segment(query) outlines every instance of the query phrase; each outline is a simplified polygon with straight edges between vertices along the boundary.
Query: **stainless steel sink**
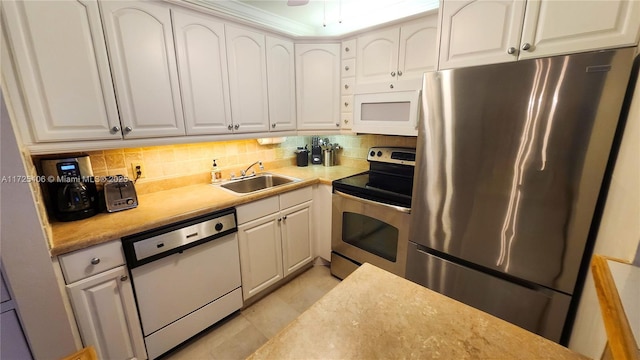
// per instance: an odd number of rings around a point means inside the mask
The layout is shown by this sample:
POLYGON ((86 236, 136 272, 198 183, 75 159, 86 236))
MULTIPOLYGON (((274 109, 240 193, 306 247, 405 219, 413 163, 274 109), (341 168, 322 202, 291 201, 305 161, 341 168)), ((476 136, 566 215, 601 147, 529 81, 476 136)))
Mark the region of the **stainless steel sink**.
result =
POLYGON ((247 194, 295 182, 301 180, 295 178, 269 173, 260 173, 255 175, 236 180, 230 180, 219 185, 221 188, 237 194, 247 194))

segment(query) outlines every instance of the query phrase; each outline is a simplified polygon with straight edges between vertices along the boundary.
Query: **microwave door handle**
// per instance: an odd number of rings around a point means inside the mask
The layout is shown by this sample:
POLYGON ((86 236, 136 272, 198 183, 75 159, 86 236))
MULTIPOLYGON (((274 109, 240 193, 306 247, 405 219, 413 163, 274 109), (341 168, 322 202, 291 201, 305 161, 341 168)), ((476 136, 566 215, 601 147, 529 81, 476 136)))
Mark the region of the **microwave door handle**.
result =
POLYGON ((334 193, 345 198, 356 201, 362 202, 367 204, 383 206, 399 212, 410 214, 412 209, 404 207, 395 205, 393 205, 379 202, 351 195, 338 191, 334 191, 334 193))

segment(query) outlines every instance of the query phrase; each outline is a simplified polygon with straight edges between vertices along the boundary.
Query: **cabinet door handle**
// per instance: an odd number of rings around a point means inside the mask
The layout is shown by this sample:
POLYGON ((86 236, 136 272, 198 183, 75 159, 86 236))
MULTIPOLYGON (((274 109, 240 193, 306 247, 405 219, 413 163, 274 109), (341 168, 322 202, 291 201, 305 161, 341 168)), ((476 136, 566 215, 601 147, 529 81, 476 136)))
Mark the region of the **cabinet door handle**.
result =
POLYGON ((271 125, 272 128, 275 128, 276 126, 275 122, 274 124, 271 125))
POLYGON ((350 50, 350 48, 349 47, 345 47, 345 52, 349 52, 350 50))
POLYGON ((233 125, 229 124, 231 125, 228 125, 227 129, 228 127, 228 130, 232 130, 233 129, 233 125))
POLYGON ((336 127, 340 127, 340 123, 336 123, 336 127))
POLYGON ((393 89, 394 87, 394 85, 392 84, 390 84, 390 88, 393 89))
POLYGON ((120 127, 118 126, 113 126, 111 130, 112 130, 113 133, 116 133, 120 131, 120 127))
POLYGON ((92 265, 96 265, 100 263, 101 259, 96 257, 95 257, 91 259, 90 262, 92 265))
POLYGON ((349 87, 348 83, 347 85, 346 83, 344 86, 345 89, 348 89, 349 87))
POLYGON ((344 119, 344 123, 346 124, 350 121, 348 119, 344 119))
POLYGON ((133 130, 132 127, 128 126, 124 128, 125 132, 131 132, 133 130))
POLYGON ((283 220, 286 220, 287 218, 287 216, 285 216, 284 215, 283 220))
POLYGON ((238 130, 240 126, 239 124, 235 124, 234 127, 235 130, 238 130))
POLYGON ((349 105, 348 101, 347 103, 346 101, 344 104, 345 107, 348 107, 349 105))
POLYGON ((398 70, 397 74, 399 75, 397 76, 402 76, 403 74, 404 73, 400 70, 398 70))
POLYGON ((282 218, 278 218, 277 221, 280 222, 282 221, 282 218))
POLYGON ((524 43, 522 46, 522 50, 525 50, 526 51, 531 49, 531 44, 529 43, 524 43))
POLYGON ((126 275, 122 275, 120 278, 121 281, 126 281, 128 280, 128 276, 126 275))
POLYGON ((345 66, 345 71, 348 71, 350 69, 349 66, 345 66))
POLYGON ((516 49, 515 47, 510 47, 507 49, 507 53, 511 55, 515 54, 517 50, 516 49))
POLYGON ((394 71, 392 71, 391 74, 392 77, 395 77, 396 76, 396 72, 394 71))

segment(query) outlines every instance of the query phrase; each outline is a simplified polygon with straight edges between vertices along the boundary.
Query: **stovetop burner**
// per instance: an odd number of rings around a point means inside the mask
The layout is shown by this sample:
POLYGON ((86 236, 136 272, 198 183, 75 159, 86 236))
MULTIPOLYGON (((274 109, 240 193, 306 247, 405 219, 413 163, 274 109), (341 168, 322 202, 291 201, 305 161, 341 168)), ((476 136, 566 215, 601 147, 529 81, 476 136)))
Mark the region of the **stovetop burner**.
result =
POLYGON ((415 149, 408 148, 375 147, 370 149, 368 159, 370 166, 369 171, 333 181, 333 190, 379 202, 410 208, 413 183, 413 175, 415 163, 415 149))

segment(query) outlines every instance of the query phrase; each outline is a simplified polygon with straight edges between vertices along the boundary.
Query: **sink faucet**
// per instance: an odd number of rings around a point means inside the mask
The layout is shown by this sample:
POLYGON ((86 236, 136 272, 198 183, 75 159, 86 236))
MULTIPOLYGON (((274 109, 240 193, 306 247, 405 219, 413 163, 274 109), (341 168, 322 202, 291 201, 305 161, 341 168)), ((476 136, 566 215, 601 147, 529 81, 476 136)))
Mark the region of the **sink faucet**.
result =
MULTIPOLYGON (((245 176, 247 172, 250 168, 251 169, 254 165, 259 164, 259 166, 260 170, 264 170, 264 167, 262 161, 256 161, 241 172, 241 176, 245 176)), ((255 174, 255 170, 253 173, 255 174)))

